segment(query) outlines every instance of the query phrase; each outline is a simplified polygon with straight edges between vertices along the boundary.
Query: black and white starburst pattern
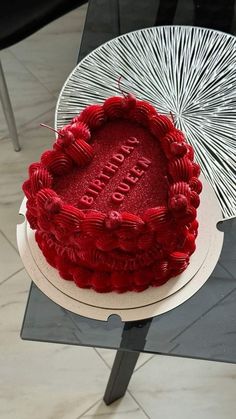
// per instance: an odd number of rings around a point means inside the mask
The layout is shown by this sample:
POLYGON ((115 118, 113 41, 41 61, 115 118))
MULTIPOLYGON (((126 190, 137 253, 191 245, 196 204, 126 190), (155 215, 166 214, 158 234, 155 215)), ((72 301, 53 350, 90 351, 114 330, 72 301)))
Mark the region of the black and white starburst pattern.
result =
POLYGON ((194 146, 196 159, 201 166, 203 173, 215 190, 225 217, 236 215, 235 169, 236 163, 236 38, 230 35, 215 31, 201 28, 174 26, 165 26, 145 29, 123 35, 108 42, 92 52, 76 67, 67 80, 60 95, 57 106, 56 119, 56 125, 59 127, 69 122, 73 116, 86 106, 93 103, 101 103, 105 98, 119 93, 117 80, 121 74, 123 90, 134 93, 138 98, 150 101, 160 113, 173 114, 176 122, 176 126, 185 132, 188 141, 194 146))

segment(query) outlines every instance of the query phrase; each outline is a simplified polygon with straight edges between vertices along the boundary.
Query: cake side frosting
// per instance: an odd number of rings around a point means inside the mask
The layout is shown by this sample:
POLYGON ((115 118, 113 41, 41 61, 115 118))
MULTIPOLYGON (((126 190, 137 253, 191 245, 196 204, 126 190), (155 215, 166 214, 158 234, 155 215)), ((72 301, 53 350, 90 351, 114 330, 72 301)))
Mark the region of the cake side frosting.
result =
POLYGON ((92 288, 100 292, 116 291, 123 292, 130 290, 142 291, 149 286, 158 286, 184 271, 188 265, 190 256, 194 252, 198 226, 196 215, 200 201, 199 196, 202 186, 199 179, 200 167, 193 161, 194 155, 193 148, 187 143, 182 132, 176 129, 169 118, 159 114, 149 103, 135 99, 131 94, 125 97, 115 97, 107 99, 103 105, 92 105, 86 108, 65 127, 61 129, 52 150, 44 152, 40 162, 31 164, 29 168, 29 179, 22 185, 27 199, 27 219, 31 227, 36 230, 36 240, 49 263, 56 268, 64 279, 73 280, 80 287, 92 288), (54 190, 60 179, 66 178, 78 167, 85 171, 94 159, 93 135, 110 121, 123 121, 130 121, 144 127, 160 145, 166 160, 166 173, 167 187, 166 200, 160 205, 148 208, 138 214, 124 209, 119 210, 130 189, 137 184, 148 169, 150 159, 142 156, 130 169, 126 181, 119 182, 117 187, 111 195, 115 207, 105 211, 92 208, 98 195, 103 193, 111 179, 109 172, 115 176, 125 159, 125 154, 132 152, 139 140, 134 136, 128 137, 121 149, 115 150, 107 167, 87 185, 78 205, 69 204, 62 195, 54 190))

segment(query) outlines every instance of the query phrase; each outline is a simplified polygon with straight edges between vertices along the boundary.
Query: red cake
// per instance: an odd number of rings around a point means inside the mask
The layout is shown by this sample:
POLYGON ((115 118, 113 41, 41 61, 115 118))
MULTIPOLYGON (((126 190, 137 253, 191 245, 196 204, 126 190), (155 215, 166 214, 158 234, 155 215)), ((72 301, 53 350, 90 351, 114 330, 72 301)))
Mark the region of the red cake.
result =
POLYGON ((160 114, 147 101, 137 100, 131 93, 120 97, 110 97, 101 105, 92 105, 87 107, 66 126, 60 129, 52 150, 44 151, 40 161, 29 166, 29 178, 22 186, 27 199, 27 211, 26 216, 31 228, 35 230, 35 238, 48 263, 58 270, 63 279, 73 281, 80 288, 91 288, 98 292, 111 292, 142 291, 151 286, 160 286, 185 270, 189 263, 190 256, 194 252, 198 226, 196 209, 199 205, 199 197, 202 187, 199 177, 200 171, 199 165, 193 161, 194 155, 193 149, 186 141, 183 133, 176 128, 169 117, 160 114))

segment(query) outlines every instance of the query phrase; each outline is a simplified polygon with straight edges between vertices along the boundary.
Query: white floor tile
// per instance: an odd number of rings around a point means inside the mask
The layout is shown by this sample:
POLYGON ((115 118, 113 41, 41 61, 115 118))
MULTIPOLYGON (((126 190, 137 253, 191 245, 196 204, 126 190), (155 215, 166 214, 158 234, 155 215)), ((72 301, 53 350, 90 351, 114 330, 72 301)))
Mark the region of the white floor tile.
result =
POLYGON ((86 4, 59 19, 36 33, 26 40, 15 45, 10 49, 18 60, 22 62, 37 78, 49 91, 57 97, 66 79, 77 63, 78 55, 87 7, 86 4))
POLYGON ((39 419, 75 419, 86 411, 98 400, 102 399, 109 373, 109 370, 93 349, 35 342, 23 341, 19 337, 30 282, 24 270, 0 286, 0 372, 0 417, 4 419, 26 419, 30 418, 39 419))
POLYGON ((169 357, 154 356, 154 358, 135 373, 129 387, 130 391, 139 402, 144 410, 151 419, 155 419, 158 417, 181 419, 186 418, 197 419, 200 417, 206 419, 234 419, 236 408, 235 396, 236 386, 236 367, 235 365, 169 357))
POLYGON ((99 402, 83 415, 80 417, 84 419, 95 418, 118 419, 126 418, 124 419, 143 419, 147 418, 147 417, 138 405, 127 392, 125 397, 115 402, 108 406, 101 400, 99 402))
MULTIPOLYGON (((0 356, 5 356, 6 362, 8 359, 7 357, 10 352, 15 352, 16 348, 21 342, 19 336, 22 322, 29 289, 31 281, 24 269, 22 270, 0 285, 0 328, 1 332, 0 349, 0 356)), ((7 367, 11 367, 9 363, 7 367)))
MULTIPOLYGON (((25 66, 16 59, 9 50, 1 51, 1 59, 4 72, 14 113, 18 132, 24 123, 25 124, 29 122, 39 115, 50 109, 55 104, 55 99, 36 77, 31 72, 25 68, 25 66)), ((0 109, 0 138, 8 134, 8 131, 2 109, 0 109)))
POLYGON ((0 284, 7 278, 23 267, 23 265, 17 252, 8 241, 4 236, 0 230, 0 247, 1 251, 0 264, 0 284))

